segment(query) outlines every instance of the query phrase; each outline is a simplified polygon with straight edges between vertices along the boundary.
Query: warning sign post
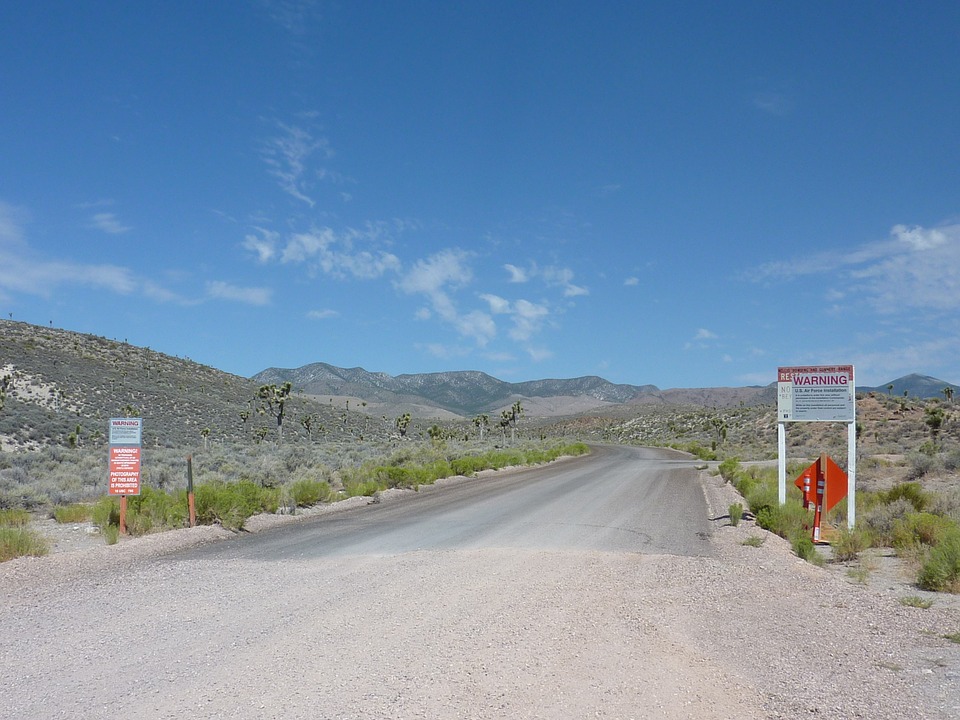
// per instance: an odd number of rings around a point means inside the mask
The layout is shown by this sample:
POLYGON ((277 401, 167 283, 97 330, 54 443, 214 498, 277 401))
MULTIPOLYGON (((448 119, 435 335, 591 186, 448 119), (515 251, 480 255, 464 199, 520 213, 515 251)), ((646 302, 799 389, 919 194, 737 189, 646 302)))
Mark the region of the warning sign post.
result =
POLYGON ((126 498, 131 495, 138 496, 141 492, 141 456, 142 418, 110 418, 109 423, 109 451, 108 496, 120 496, 120 534, 126 534, 126 498))
POLYGON ((856 434, 856 408, 854 367, 850 365, 778 367, 778 401, 777 405, 778 433, 779 505, 786 504, 786 422, 837 422, 847 424, 848 436, 847 471, 847 523, 849 529, 853 529, 855 522, 856 434))

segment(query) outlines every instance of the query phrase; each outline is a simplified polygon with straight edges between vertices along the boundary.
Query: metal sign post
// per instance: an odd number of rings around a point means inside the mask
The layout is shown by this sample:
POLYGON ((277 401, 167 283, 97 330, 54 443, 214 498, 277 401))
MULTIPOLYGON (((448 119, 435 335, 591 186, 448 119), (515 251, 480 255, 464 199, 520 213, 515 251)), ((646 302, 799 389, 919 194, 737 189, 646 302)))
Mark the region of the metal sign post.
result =
POLYGON ((142 418, 111 418, 109 422, 109 457, 108 494, 112 496, 120 495, 120 534, 126 534, 126 525, 127 495, 140 495, 141 466, 142 418))
POLYGON ((848 427, 847 490, 847 523, 849 529, 853 529, 855 522, 856 433, 855 368, 851 365, 835 365, 831 366, 778 367, 778 498, 780 506, 786 503, 786 422, 844 422, 848 427))

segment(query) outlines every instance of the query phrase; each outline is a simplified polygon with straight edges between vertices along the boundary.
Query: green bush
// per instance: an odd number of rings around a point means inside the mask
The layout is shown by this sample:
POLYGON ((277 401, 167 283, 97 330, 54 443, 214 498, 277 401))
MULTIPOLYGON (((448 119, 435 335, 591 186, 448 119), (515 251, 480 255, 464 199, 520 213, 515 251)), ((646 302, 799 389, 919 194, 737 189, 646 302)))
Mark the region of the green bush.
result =
POLYGON ((30 523, 31 518, 30 514, 27 510, 19 508, 12 508, 10 509, 4 509, 0 510, 0 527, 22 527, 30 523))
POLYGON ((832 542, 833 554, 834 559, 842 562, 855 560, 861 552, 870 547, 870 539, 868 534, 863 530, 856 528, 852 531, 844 527, 832 542))
POLYGON ((738 502, 739 503, 734 503, 729 506, 728 513, 730 524, 736 528, 739 524, 743 515, 743 508, 742 504, 738 502))
POLYGON ((940 544, 949 532, 957 529, 957 525, 948 519, 931 513, 921 512, 923 513, 911 513, 896 522, 893 529, 892 546, 899 550, 912 550, 921 545, 930 547, 934 547, 940 544))
POLYGON ((83 523, 91 519, 92 513, 92 506, 88 504, 75 503, 70 505, 58 506, 53 510, 53 516, 56 521, 61 524, 83 523))
POLYGON ((103 531, 110 526, 119 527, 119 501, 116 497, 108 496, 104 496, 97 501, 94 506, 92 512, 92 522, 103 531))
POLYGON ((938 545, 931 550, 922 566, 917 579, 918 586, 923 589, 944 592, 960 593, 960 529, 955 527, 943 537, 938 545))
POLYGON ((386 488, 379 484, 376 480, 369 479, 367 480, 353 480, 345 482, 344 487, 347 497, 364 496, 371 496, 375 493, 386 488))
POLYGON ((722 478, 727 482, 733 482, 737 475, 740 469, 740 462, 738 458, 732 457, 733 458, 728 458, 719 464, 718 470, 722 478))
MULTIPOLYGON (((882 503, 871 508, 862 515, 862 523, 872 536, 874 546, 889 546, 893 544, 894 530, 897 523, 914 511, 913 505, 907 500, 900 498, 889 504, 882 503)), ((858 503, 860 494, 858 492, 858 503)))
POLYGON ((188 512, 187 500, 185 490, 173 495, 144 485, 140 495, 128 497, 126 524, 129 534, 137 536, 152 532, 183 527, 187 524, 188 512))
POLYGON ((261 512, 275 513, 279 507, 281 491, 277 488, 264 488, 249 480, 243 480, 233 483, 218 481, 198 485, 195 490, 196 509, 198 522, 205 524, 219 524, 226 529, 239 530, 248 518, 261 512))
POLYGON ((289 491, 290 496, 296 506, 301 507, 309 507, 329 500, 331 493, 331 489, 329 485, 326 481, 322 481, 306 479, 302 479, 295 482, 290 486, 289 491))
POLYGON ((895 486, 883 494, 883 499, 886 504, 890 504, 898 500, 903 499, 910 503, 917 512, 922 512, 927 508, 930 501, 929 495, 924 491, 919 483, 915 482, 904 482, 895 486))
POLYGON ((20 525, 19 527, 0 527, 0 563, 22 556, 39 556, 46 555, 49 551, 49 543, 41 534, 20 525))

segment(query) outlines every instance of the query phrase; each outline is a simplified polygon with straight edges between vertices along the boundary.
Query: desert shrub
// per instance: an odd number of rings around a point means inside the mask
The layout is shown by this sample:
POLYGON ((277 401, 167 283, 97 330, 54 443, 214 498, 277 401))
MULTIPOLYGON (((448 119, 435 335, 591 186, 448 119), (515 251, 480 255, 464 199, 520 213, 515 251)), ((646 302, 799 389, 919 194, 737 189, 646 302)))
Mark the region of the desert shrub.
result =
POLYGON ((856 528, 852 531, 846 528, 842 528, 839 532, 836 538, 832 541, 833 555, 834 559, 841 561, 851 561, 857 559, 860 553, 870 546, 870 539, 868 534, 863 530, 856 528))
POLYGON ((458 475, 469 476, 482 470, 487 469, 487 465, 482 457, 474 456, 467 456, 463 457, 455 458, 450 461, 451 468, 454 474, 458 475))
POLYGON ((914 511, 913 503, 901 498, 888 504, 884 503, 874 507, 862 514, 862 522, 873 538, 874 545, 881 546, 890 546, 893 541, 895 524, 914 511))
POLYGON ((26 527, 0 527, 0 563, 22 556, 39 556, 46 555, 49 551, 49 544, 45 538, 38 533, 26 527))
POLYGON ((719 464, 718 470, 722 478, 727 482, 733 482, 740 468, 739 458, 732 457, 725 460, 719 464))
POLYGON ((147 486, 143 486, 140 495, 128 497, 126 524, 130 534, 137 535, 185 526, 188 515, 187 501, 185 492, 181 491, 175 495, 147 486))
POLYGON ((119 501, 116 497, 108 496, 104 496, 97 501, 93 507, 91 516, 93 524, 101 529, 102 532, 111 526, 119 527, 119 501))
POLYGON ((817 550, 811 537, 805 532, 795 531, 793 535, 788 538, 796 555, 806 561, 818 565, 824 565, 824 558, 817 550))
POLYGON ((781 536, 793 543, 796 536, 800 535, 809 536, 813 523, 813 513, 803 508, 799 502, 789 502, 781 507, 776 502, 762 507, 756 512, 757 524, 769 531, 781 536))
POLYGON ((925 512, 911 513, 896 521, 893 529, 892 546, 899 550, 909 550, 921 545, 932 547, 939 545, 950 532, 957 529, 956 524, 946 518, 925 512))
POLYGON ((948 517, 960 525, 960 488, 954 487, 940 492, 933 495, 930 507, 930 512, 941 516, 948 517))
POLYGON ((729 506, 728 513, 730 524, 736 528, 739 524, 743 515, 743 508, 742 504, 738 502, 739 503, 734 503, 729 506))
POLYGON ((883 494, 883 501, 889 504, 901 499, 908 501, 918 513, 925 510, 929 502, 930 498, 928 494, 924 492, 920 484, 916 482, 906 482, 896 485, 887 492, 883 494))
POLYGON ((371 496, 384 488, 375 480, 370 479, 364 480, 348 480, 344 482, 344 489, 348 497, 363 496, 371 496))
POLYGON ((0 510, 0 527, 23 527, 29 524, 31 518, 30 514, 27 510, 20 508, 13 508, 0 510))
POLYGON ((960 592, 960 529, 955 526, 942 537, 940 543, 932 549, 924 562, 918 575, 917 582, 920 588, 941 592, 960 592))
POLYGON ((949 471, 955 471, 960 470, 960 449, 953 449, 943 454, 942 462, 945 469, 949 471))
POLYGON ((90 520, 92 513, 92 505, 76 503, 75 504, 58 506, 53 509, 52 515, 57 522, 62 524, 81 523, 90 520))
POLYGON ((917 480, 935 471, 939 466, 938 458, 928 453, 920 452, 914 452, 908 454, 906 459, 909 467, 907 475, 910 480, 917 480))
POLYGON ((275 513, 280 505, 280 490, 275 488, 263 488, 249 480, 242 480, 234 483, 216 482, 203 483, 195 488, 196 509, 198 522, 205 524, 219 524, 225 528, 235 530, 241 529, 245 521, 253 515, 262 512, 275 513))
POLYGON ((915 595, 911 596, 907 596, 900 598, 900 604, 905 607, 911 607, 921 609, 929 609, 933 604, 933 600, 924 599, 918 596, 915 595))
POLYGON ((329 500, 331 493, 330 485, 326 481, 303 478, 291 484, 288 490, 290 496, 295 505, 301 507, 308 507, 329 500))

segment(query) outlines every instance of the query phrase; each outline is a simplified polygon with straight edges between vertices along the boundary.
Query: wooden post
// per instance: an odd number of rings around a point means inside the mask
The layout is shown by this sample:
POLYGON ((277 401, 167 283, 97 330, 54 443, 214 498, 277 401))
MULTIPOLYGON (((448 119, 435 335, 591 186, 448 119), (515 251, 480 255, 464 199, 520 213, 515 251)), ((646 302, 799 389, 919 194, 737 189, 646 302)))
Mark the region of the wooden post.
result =
POLYGON ((122 495, 120 498, 119 531, 122 536, 127 534, 126 523, 127 499, 127 495, 122 495))
POLYGON ((191 528, 196 527, 196 516, 195 499, 193 483, 192 455, 187 457, 187 486, 188 498, 189 520, 189 524, 191 528))

